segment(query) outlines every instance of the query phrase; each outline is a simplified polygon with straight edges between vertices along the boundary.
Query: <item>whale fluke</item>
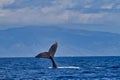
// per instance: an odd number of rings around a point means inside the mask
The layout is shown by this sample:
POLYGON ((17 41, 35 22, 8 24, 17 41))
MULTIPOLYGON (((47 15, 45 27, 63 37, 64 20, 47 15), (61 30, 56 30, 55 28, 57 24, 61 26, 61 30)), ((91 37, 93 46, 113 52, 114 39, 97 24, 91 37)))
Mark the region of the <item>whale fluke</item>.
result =
POLYGON ((38 58, 50 58, 49 53, 47 52, 43 52, 39 54, 35 57, 38 58))
POLYGON ((46 58, 51 59, 53 68, 57 68, 57 65, 54 60, 54 56, 57 49, 58 44, 57 43, 56 41, 50 48, 48 52, 44 52, 40 53, 36 56, 34 57, 39 58, 46 58))

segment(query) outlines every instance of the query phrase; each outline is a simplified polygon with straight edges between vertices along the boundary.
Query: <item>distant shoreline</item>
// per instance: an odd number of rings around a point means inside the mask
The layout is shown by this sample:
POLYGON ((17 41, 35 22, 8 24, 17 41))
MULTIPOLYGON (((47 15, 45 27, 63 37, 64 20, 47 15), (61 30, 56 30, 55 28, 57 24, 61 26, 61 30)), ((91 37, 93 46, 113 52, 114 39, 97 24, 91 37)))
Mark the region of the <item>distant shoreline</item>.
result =
MULTIPOLYGON (((54 58, 64 58, 62 57, 67 58, 71 58, 69 57, 73 58, 76 57, 74 58, 79 57, 79 58, 92 57, 120 57, 120 56, 57 56, 54 58)), ((0 57, 1 58, 36 58, 34 57, 0 57)))

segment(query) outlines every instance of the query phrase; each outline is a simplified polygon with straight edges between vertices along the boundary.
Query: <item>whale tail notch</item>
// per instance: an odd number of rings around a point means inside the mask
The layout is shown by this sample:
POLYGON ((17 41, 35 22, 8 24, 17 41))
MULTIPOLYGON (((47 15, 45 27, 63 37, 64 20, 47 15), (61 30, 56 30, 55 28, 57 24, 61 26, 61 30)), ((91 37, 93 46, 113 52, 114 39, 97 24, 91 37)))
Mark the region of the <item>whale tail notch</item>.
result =
POLYGON ((36 56, 34 57, 39 58, 46 58, 51 59, 53 66, 53 68, 57 68, 57 64, 55 62, 53 58, 54 58, 55 53, 57 49, 58 44, 57 43, 56 41, 50 48, 48 52, 44 52, 40 53, 36 56))

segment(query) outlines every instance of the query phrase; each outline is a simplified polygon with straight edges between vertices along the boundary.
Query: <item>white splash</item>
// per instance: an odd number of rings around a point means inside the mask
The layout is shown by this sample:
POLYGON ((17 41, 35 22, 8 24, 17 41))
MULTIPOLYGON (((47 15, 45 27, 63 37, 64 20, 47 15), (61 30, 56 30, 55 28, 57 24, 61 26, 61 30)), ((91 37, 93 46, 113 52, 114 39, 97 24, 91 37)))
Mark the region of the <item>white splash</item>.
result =
MULTIPOLYGON (((61 66, 56 68, 67 69, 80 69, 80 67, 74 66, 61 66)), ((51 68, 53 67, 48 67, 51 68)))

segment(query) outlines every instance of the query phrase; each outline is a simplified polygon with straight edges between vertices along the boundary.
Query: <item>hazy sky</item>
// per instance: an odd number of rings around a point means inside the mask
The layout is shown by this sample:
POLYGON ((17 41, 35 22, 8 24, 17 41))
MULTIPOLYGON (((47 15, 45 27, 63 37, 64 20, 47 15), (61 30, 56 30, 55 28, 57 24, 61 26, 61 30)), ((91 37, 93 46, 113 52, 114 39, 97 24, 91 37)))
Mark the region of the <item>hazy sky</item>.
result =
MULTIPOLYGON (((16 27, 20 27, 33 25, 77 25, 83 24, 81 25, 93 25, 91 26, 68 26, 70 27, 65 26, 66 28, 85 29, 90 30, 107 31, 111 32, 120 33, 120 1, 118 0, 0 0, 0 29, 3 29, 16 27)), ((62 27, 64 26, 60 26, 62 27)))

